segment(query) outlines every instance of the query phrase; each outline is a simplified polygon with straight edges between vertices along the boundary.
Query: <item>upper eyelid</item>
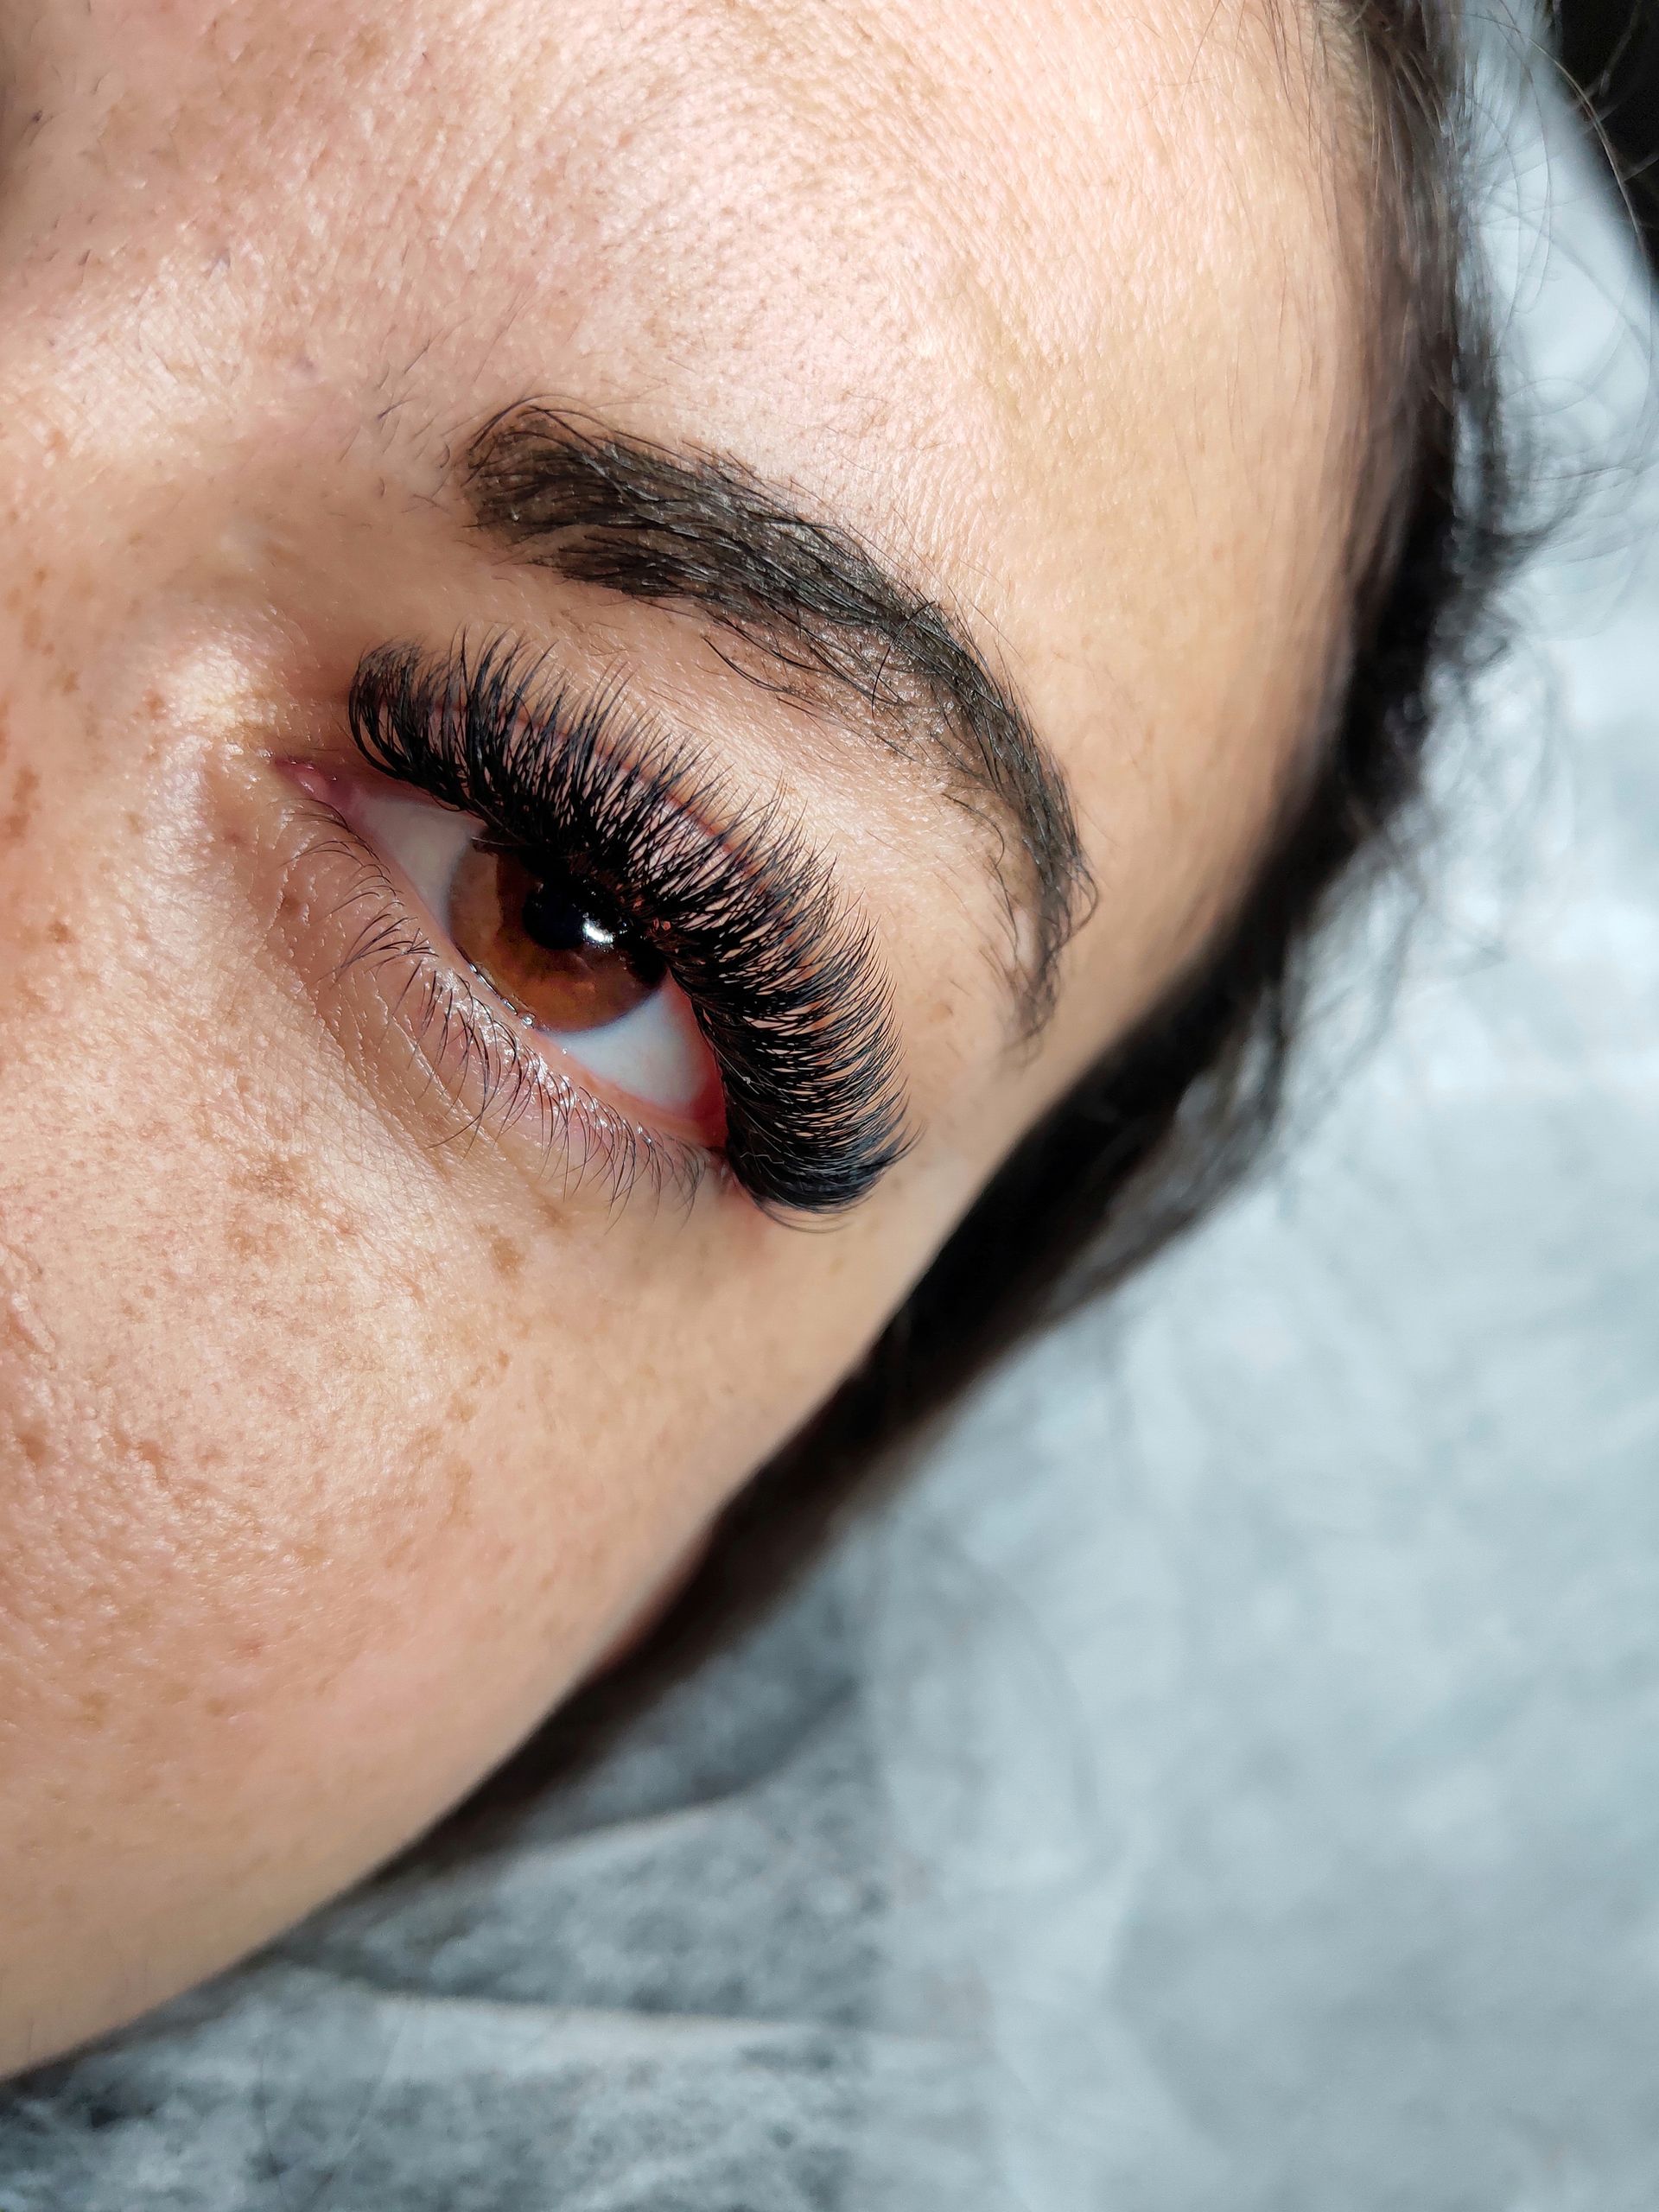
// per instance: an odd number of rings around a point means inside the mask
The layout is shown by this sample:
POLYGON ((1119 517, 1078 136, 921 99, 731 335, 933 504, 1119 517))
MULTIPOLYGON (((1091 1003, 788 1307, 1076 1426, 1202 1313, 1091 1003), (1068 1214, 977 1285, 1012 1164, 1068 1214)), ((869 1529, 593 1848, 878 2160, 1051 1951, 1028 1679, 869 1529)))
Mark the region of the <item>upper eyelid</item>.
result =
MULTIPOLYGON (((737 858, 733 845, 759 818, 728 798, 715 774, 696 768, 684 745, 621 703, 621 684, 613 677, 589 694, 579 694, 554 674, 543 690, 535 681, 550 670, 550 655, 525 650, 509 638, 494 638, 469 662, 465 638, 457 641, 453 665, 463 680, 476 671, 494 685, 499 671, 508 719, 530 734, 521 753, 548 771, 573 749, 590 752, 613 797, 626 785, 639 810, 631 820, 639 829, 647 810, 696 836, 711 857, 737 858)), ((474 814, 520 849, 534 849, 538 837, 537 809, 547 795, 531 785, 521 756, 513 772, 482 788, 455 772, 452 701, 435 717, 429 699, 415 710, 416 718, 445 722, 443 735, 427 745, 426 763, 443 762, 452 769, 443 801, 474 814)), ((411 648, 392 647, 365 657, 353 688, 353 735, 372 764, 398 776, 401 769, 388 760, 368 727, 382 709, 363 710, 364 686, 392 655, 408 659, 411 648)))

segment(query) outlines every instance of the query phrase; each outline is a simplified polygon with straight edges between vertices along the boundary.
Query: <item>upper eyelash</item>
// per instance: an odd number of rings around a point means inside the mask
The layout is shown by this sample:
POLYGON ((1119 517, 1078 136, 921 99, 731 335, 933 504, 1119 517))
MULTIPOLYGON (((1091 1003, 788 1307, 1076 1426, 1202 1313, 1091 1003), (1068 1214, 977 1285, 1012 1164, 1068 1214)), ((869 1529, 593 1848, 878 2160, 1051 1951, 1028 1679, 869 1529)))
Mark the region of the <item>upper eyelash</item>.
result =
POLYGON ((613 690, 580 702, 508 639, 493 639, 472 655, 464 640, 444 657, 405 642, 378 647, 360 663, 347 702, 352 735, 370 765, 484 821, 493 837, 530 858, 551 856, 617 918, 654 945, 696 1009, 721 1074, 726 1110, 725 1162, 759 1204, 785 1213, 828 1214, 855 1204, 908 1147, 896 1025, 870 929, 848 917, 834 888, 832 864, 810 850, 778 803, 734 807, 717 778, 625 709, 613 690))

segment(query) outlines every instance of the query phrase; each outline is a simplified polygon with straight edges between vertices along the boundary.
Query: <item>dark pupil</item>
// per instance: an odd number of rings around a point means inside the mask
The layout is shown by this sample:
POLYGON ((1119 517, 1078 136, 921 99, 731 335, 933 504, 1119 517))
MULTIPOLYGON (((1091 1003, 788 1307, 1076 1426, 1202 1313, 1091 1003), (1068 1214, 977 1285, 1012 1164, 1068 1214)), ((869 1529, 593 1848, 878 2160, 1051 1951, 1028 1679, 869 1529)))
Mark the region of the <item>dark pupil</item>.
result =
POLYGON ((543 950, 557 954, 581 955, 597 961, 611 955, 621 960, 639 980, 652 984, 660 978, 664 963, 652 948, 600 920, 583 903, 579 893, 568 883, 547 880, 535 884, 525 895, 520 918, 524 933, 543 950))

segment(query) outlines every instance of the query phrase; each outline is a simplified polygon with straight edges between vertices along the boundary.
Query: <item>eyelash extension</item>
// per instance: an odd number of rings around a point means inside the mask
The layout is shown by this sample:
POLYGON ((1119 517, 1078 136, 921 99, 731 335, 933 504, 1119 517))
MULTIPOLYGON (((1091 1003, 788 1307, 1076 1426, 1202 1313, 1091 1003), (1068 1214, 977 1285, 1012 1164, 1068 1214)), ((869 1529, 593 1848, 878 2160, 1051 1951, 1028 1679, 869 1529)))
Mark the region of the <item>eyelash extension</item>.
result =
POLYGON ((349 729, 372 766, 486 823, 493 840, 531 868, 561 872, 593 899, 598 911, 652 945, 692 1005, 719 1070, 726 1104, 725 1165, 757 1203, 778 1214, 830 1215, 855 1205, 908 1147, 895 1021, 870 928, 849 919, 833 887, 833 863, 809 849, 778 802, 734 808, 718 779, 624 709, 613 690, 579 701, 561 683, 543 683, 542 661, 498 639, 471 656, 464 639, 445 656, 399 642, 372 651, 359 664, 348 696, 349 729))

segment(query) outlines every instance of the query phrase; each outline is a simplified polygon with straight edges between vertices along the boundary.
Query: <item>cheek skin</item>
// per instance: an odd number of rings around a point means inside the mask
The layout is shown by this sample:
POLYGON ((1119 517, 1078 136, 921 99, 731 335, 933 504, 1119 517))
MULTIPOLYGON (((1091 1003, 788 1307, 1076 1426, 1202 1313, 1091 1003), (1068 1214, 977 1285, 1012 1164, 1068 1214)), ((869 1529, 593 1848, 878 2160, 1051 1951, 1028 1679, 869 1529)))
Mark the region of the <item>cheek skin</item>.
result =
MULTIPOLYGON (((1192 647, 1214 599, 1179 531, 1191 487, 1185 416, 1162 402, 1085 442, 1064 506, 983 462, 982 354, 941 307, 911 315, 917 223, 861 186, 907 172, 919 140, 908 92, 849 171, 834 156, 862 126, 810 97, 738 168, 721 24, 787 22, 755 78, 770 104, 805 22, 834 32, 828 87, 858 86, 866 17, 912 24, 930 99, 949 42, 977 84, 988 8, 724 10, 499 0, 474 10, 327 0, 95 0, 35 10, 0 118, 41 114, 0 206, 0 2070, 46 2056, 230 1961, 403 1843, 484 1770, 602 1653, 746 1473, 850 1364, 1001 1150, 1147 979, 1144 932, 1098 928, 1070 1036, 1020 1083, 963 1071, 917 1154, 850 1225, 804 1239, 641 1212, 596 1222, 377 1090, 369 999, 331 1031, 291 943, 280 945, 264 800, 215 780, 236 731, 192 693, 174 615, 223 605, 226 574, 314 661, 331 601, 348 665, 407 538, 393 495, 359 501, 346 457, 373 477, 400 437, 442 442, 509 395, 663 396, 662 425, 841 496, 879 540, 968 555, 959 588, 1028 570, 1014 514, 1114 625, 1039 716, 1082 734, 1119 716, 1118 654, 1149 621, 1145 756, 1160 772, 1235 691, 1235 671, 1192 647), (296 586, 257 526, 259 460, 283 484, 296 586), (704 57, 690 107, 657 40, 667 18, 704 57), (871 257, 847 252, 849 213, 868 204, 871 257), (327 531, 356 514, 362 534, 346 564, 327 531), (1172 494, 1141 463, 1166 447, 1172 494)), ((1000 187, 1056 137, 1038 111, 1014 131, 970 103, 944 115, 953 149, 988 149, 939 230, 939 302, 956 297, 965 246, 1055 280, 1050 228, 1007 230, 1000 187)), ((1103 740, 1094 790, 1105 849, 1144 862, 1105 883, 1118 915, 1154 911, 1184 791, 1133 812, 1140 761, 1103 740)), ((1046 649, 1073 636, 1035 556, 1000 629, 1046 649)), ((1115 290, 1075 350, 1118 406, 1125 347, 1115 290)), ((1104 10, 1098 96, 1109 117, 1135 105, 1136 48, 1104 10)), ((424 600, 416 626, 439 639, 485 614, 472 575, 424 600)), ((1042 404, 1010 390, 1046 450, 1057 385, 1033 345, 1042 404)), ((1188 291, 1128 335, 1188 329, 1188 291)), ((1247 596, 1240 665, 1263 660, 1247 596)), ((1161 384, 1175 356, 1148 344, 1142 375, 1161 384)), ((1228 360, 1225 411, 1251 385, 1228 360)))
POLYGON ((826 1238, 787 1240, 750 1282, 670 1215, 590 1221, 532 1198, 522 1178, 447 1146, 422 1146, 337 1076, 315 1009, 237 887, 249 835, 200 770, 207 743, 161 677, 111 675, 143 653, 75 658, 87 611, 37 594, 0 620, 0 1925, 8 1930, 0 2069, 25 2064, 145 2007, 245 1950, 396 1848, 493 1764, 606 1648, 768 1445, 825 1386, 875 1314, 868 1281, 826 1238))

